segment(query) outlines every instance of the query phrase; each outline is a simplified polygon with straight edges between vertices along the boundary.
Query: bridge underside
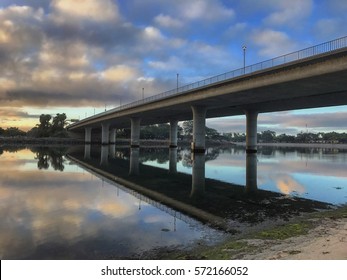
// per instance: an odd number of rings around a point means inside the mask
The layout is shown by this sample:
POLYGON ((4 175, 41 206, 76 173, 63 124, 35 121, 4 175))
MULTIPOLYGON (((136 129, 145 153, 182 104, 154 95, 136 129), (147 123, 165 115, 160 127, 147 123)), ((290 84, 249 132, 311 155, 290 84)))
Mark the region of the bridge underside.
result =
MULTIPOLYGON (((327 54, 282 66, 260 71, 234 79, 227 80, 204 87, 143 104, 138 106, 116 111, 86 119, 69 128, 74 131, 84 131, 85 127, 100 128, 102 123, 107 123, 110 129, 115 128, 129 128, 132 120, 141 119, 141 125, 146 125, 162 123, 169 123, 173 121, 183 121, 193 119, 193 110, 197 118, 202 118, 193 122, 200 125, 207 118, 231 116, 247 114, 247 117, 251 112, 255 123, 257 117, 253 114, 288 110, 347 105, 347 48, 331 54, 327 54)), ((198 134, 204 134, 204 131, 197 131, 198 134)))

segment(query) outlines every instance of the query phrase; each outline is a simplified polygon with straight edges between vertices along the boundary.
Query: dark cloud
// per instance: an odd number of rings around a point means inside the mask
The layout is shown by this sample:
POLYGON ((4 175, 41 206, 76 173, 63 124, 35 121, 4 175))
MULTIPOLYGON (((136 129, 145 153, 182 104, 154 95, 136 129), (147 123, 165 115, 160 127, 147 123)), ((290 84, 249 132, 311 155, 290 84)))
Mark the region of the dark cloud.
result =
MULTIPOLYGON (((306 19, 310 14, 312 0, 306 0, 302 9, 292 9, 290 2, 269 0, 254 1, 194 0, 189 1, 135 0, 127 1, 105 0, 91 0, 79 1, 59 0, 15 1, 3 0, 0 4, 0 106, 23 106, 102 107, 106 104, 124 104, 140 99, 144 88, 146 97, 166 91, 175 87, 177 72, 180 85, 199 80, 241 67, 242 63, 242 44, 247 43, 247 62, 259 60, 259 52, 268 57, 296 48, 302 40, 297 38, 315 38, 310 32, 296 29, 293 31, 286 27, 292 19, 299 15, 296 25, 300 25, 303 30, 308 26, 306 19)), ((320 117, 319 121, 313 116, 288 114, 259 115, 259 128, 280 131, 285 127, 291 131, 306 125, 320 129, 320 126, 342 127, 344 115, 320 117)), ((312 21, 310 30, 316 31, 322 34, 336 34, 336 30, 343 33, 344 14, 337 9, 329 8, 329 17, 321 17, 312 21)), ((221 120, 209 121, 221 131, 245 131, 244 120, 221 120)), ((328 4, 320 4, 320 9, 327 7, 346 7, 341 1, 335 0, 328 4)))

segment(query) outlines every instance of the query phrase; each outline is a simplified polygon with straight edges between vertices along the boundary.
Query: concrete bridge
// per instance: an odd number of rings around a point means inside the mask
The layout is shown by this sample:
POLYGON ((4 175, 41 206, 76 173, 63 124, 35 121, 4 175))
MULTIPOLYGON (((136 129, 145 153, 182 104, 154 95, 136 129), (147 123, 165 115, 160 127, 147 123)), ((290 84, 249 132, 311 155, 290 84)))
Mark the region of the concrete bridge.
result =
POLYGON ((241 115, 246 114, 246 148, 248 153, 255 153, 257 149, 257 118, 259 113, 342 105, 347 105, 347 36, 329 42, 285 55, 276 58, 223 74, 122 106, 113 109, 81 120, 69 126, 68 130, 74 132, 85 132, 85 143, 90 143, 92 130, 101 128, 102 144, 114 143, 116 139, 116 129, 131 127, 131 147, 139 147, 140 125, 146 125, 164 123, 170 123, 170 147, 177 147, 177 127, 178 121, 193 120, 193 134, 192 151, 197 152, 205 152, 205 126, 206 118, 241 115))

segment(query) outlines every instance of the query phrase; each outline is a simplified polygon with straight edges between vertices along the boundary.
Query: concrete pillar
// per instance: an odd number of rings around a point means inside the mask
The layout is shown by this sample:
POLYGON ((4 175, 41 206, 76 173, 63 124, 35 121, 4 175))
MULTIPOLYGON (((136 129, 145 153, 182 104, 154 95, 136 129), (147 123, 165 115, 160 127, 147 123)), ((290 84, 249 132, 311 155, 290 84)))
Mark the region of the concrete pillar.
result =
POLYGON ((257 122, 258 112, 250 110, 245 110, 246 116, 246 152, 249 153, 257 153, 257 122))
POLYGON ((135 117, 131 118, 131 147, 139 147, 140 145, 140 125, 141 119, 138 117, 135 117))
POLYGON ((139 158, 140 148, 138 147, 132 147, 130 151, 130 162, 129 171, 129 175, 139 175, 139 158))
POLYGON ((89 159, 91 158, 91 144, 85 144, 84 151, 84 159, 88 160, 89 159))
POLYGON ((206 114, 206 108, 201 106, 191 106, 193 113, 193 141, 191 147, 193 152, 197 153, 200 152, 205 152, 205 134, 206 114))
POLYGON ((110 144, 115 144, 116 142, 116 130, 115 128, 110 130, 109 141, 110 144))
POLYGON ((102 146, 101 147, 101 154, 100 165, 103 166, 107 166, 108 164, 109 150, 108 146, 104 145, 102 146))
POLYGON ((108 145, 109 143, 109 126, 111 126, 107 123, 103 123, 101 124, 102 126, 102 145, 108 145))
POLYGON ((90 144, 91 142, 91 136, 92 128, 90 127, 86 127, 85 130, 85 142, 86 144, 90 144))
POLYGON ((194 198, 201 197, 204 195, 205 189, 205 154, 203 153, 195 153, 197 154, 192 154, 193 158, 192 177, 192 185, 191 194, 190 196, 194 198))
POLYGON ((257 154, 255 153, 247 153, 246 158, 246 193, 250 193, 248 194, 255 193, 257 190, 257 154))
POLYGON ((177 137, 178 125, 178 121, 176 120, 171 120, 170 123, 170 148, 174 148, 177 147, 177 137))
POLYGON ((169 148, 169 173, 170 173, 174 174, 177 173, 177 147, 173 148, 169 148))
POLYGON ((109 157, 111 158, 115 158, 116 154, 116 145, 114 144, 110 144, 109 147, 109 157))

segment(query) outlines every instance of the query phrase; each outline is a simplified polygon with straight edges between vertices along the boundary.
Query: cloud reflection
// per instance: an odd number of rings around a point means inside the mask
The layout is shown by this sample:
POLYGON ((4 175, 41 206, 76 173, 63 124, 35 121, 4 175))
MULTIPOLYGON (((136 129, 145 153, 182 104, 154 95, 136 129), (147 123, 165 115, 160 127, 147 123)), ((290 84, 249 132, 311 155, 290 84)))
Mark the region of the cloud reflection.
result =
POLYGON ((303 194, 305 193, 305 187, 294 179, 293 177, 287 174, 276 174, 273 179, 276 183, 277 186, 282 193, 286 194, 290 194, 294 193, 303 194))
POLYGON ((0 259, 47 258, 101 258, 94 252, 104 253, 110 251, 114 257, 137 253, 159 245, 163 246, 183 243, 201 236, 201 232, 193 229, 183 222, 179 221, 181 232, 177 235, 167 235, 163 238, 161 228, 172 228, 172 219, 166 214, 142 201, 140 212, 138 206, 138 199, 123 191, 79 169, 73 171, 69 168, 63 172, 50 170, 38 170, 36 165, 31 165, 31 170, 16 170, 16 165, 21 166, 25 161, 32 160, 34 154, 29 155, 26 149, 18 152, 9 158, 13 164, 7 166, 6 157, 0 157, 0 218, 2 222, 0 226, 0 259), (4 166, 8 167, 6 173, 4 166), (63 252, 60 256, 57 252, 63 252))

